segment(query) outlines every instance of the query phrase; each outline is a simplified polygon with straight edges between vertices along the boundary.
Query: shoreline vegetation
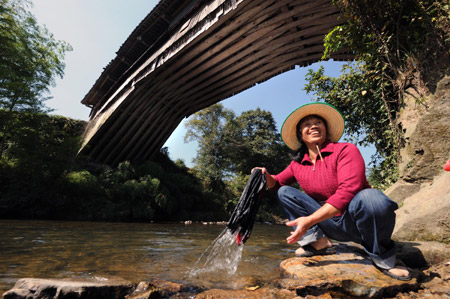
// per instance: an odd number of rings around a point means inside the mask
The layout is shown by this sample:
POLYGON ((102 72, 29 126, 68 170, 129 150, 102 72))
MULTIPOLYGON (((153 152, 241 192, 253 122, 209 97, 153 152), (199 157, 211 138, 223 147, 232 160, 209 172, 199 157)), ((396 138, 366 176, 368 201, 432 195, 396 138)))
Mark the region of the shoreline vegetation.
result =
MULTIPOLYGON (((43 113, 10 112, 0 109, 0 119, 9 119, 9 134, 0 134, 2 139, 2 149, 0 163, 0 218, 63 220, 160 222, 166 221, 218 222, 227 220, 241 193, 235 185, 236 192, 217 190, 204 185, 196 175, 195 170, 187 168, 182 160, 172 161, 166 148, 162 149, 152 160, 137 164, 123 162, 115 167, 93 163, 86 157, 75 157, 85 122, 43 113)), ((257 221, 264 222, 275 222, 270 208, 263 209, 257 221)))

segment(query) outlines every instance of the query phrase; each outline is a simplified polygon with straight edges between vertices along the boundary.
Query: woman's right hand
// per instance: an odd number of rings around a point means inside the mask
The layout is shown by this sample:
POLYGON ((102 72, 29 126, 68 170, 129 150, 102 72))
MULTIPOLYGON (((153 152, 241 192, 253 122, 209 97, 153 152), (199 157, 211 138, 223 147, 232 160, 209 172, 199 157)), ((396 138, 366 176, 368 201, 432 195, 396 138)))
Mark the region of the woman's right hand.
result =
POLYGON ((254 167, 251 171, 252 174, 254 170, 259 169, 261 170, 263 174, 267 174, 268 172, 266 168, 262 167, 254 167))

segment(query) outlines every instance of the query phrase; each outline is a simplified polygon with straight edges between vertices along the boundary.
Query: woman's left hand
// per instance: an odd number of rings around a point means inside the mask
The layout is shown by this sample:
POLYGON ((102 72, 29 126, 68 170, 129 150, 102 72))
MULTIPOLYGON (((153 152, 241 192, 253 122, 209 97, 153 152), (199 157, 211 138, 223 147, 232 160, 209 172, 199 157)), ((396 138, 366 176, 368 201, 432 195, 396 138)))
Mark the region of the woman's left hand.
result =
POLYGON ((286 239, 289 244, 297 242, 306 232, 310 227, 311 225, 309 224, 308 217, 300 217, 294 220, 293 220, 286 223, 287 226, 296 226, 295 230, 292 232, 290 232, 290 236, 286 239))

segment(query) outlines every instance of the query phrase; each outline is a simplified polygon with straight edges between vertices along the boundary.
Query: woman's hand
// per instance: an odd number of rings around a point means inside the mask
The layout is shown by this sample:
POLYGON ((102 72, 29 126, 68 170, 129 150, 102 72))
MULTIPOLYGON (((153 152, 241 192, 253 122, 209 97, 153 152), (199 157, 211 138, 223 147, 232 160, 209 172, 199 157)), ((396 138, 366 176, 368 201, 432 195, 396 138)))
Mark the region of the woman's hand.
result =
POLYGON ((263 174, 265 174, 266 178, 266 184, 268 188, 273 188, 275 187, 277 182, 273 176, 268 172, 266 168, 262 167, 256 167, 251 170, 251 172, 252 172, 257 169, 260 169, 263 174))
POLYGON ((308 217, 300 217, 294 220, 293 220, 286 223, 287 226, 296 226, 295 230, 291 232, 290 231, 290 236, 286 238, 288 244, 294 243, 300 240, 300 239, 307 231, 311 226, 308 217))
POLYGON ((264 174, 268 173, 267 169, 263 167, 254 167, 251 171, 252 174, 254 170, 259 169, 261 170, 263 174, 264 174))
POLYGON ((342 211, 336 208, 329 203, 325 203, 324 205, 312 214, 306 217, 300 217, 286 223, 287 226, 296 226, 295 230, 291 234, 287 239, 287 243, 293 243, 298 241, 306 232, 309 228, 318 223, 325 220, 333 217, 342 212, 342 211))

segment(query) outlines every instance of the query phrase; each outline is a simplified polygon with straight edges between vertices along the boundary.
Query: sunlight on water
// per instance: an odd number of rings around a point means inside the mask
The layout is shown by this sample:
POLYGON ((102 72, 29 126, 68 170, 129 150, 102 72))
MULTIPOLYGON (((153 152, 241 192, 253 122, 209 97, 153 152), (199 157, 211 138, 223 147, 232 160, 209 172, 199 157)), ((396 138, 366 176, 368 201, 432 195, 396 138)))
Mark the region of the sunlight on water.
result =
POLYGON ((209 288, 241 288, 247 285, 253 285, 253 280, 270 281, 277 277, 279 265, 282 260, 291 256, 295 247, 290 247, 285 244, 285 237, 291 229, 283 225, 269 225, 255 224, 252 236, 243 246, 237 246, 235 237, 229 233, 224 225, 215 225, 166 223, 162 224, 144 223, 116 223, 0 220, 0 295, 14 285, 18 279, 26 277, 43 278, 92 278, 96 279, 121 278, 135 282, 161 279, 209 288))
POLYGON ((230 275, 235 274, 241 259, 244 246, 243 245, 237 245, 236 238, 239 232, 237 230, 233 235, 227 227, 211 244, 200 257, 190 272, 190 277, 203 273, 221 271, 227 271, 225 272, 230 275))

